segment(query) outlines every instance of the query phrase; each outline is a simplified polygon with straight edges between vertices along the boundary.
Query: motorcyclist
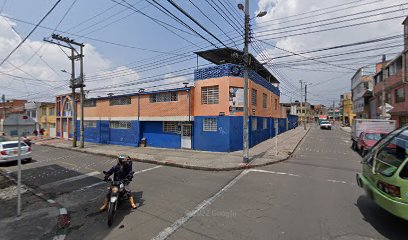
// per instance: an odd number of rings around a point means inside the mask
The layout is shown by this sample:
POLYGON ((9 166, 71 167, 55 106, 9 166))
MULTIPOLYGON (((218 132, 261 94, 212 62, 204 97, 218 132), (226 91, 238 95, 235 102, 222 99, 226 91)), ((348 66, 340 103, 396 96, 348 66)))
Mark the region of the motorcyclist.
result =
MULTIPOLYGON (((130 157, 126 155, 119 155, 118 158, 118 163, 109 170, 110 171, 104 172, 105 176, 104 180, 107 181, 112 174, 114 174, 114 181, 123 181, 125 184, 125 186, 129 184, 132 180, 133 176, 132 166, 132 162, 130 157)), ((136 209, 137 207, 135 203, 134 204, 134 199, 130 190, 125 188, 124 191, 124 195, 128 197, 132 209, 136 209)), ((110 192, 109 190, 104 200, 104 203, 100 209, 101 212, 106 210, 108 209, 110 192)))

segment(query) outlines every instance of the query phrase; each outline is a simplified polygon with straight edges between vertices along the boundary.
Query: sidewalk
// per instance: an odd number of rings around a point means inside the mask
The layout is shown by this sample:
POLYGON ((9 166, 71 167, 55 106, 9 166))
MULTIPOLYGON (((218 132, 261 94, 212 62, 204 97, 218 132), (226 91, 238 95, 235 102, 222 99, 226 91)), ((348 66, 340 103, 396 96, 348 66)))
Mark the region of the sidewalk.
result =
POLYGON ((342 130, 346 132, 351 133, 351 127, 341 127, 341 131, 342 130))
POLYGON ((26 189, 27 188, 22 188, 21 196, 22 204, 22 209, 21 214, 18 218, 16 215, 17 195, 17 187, 13 182, 1 175, 0 176, 0 204, 3 208, 0 212, 0 229, 2 229, 2 239, 52 239, 55 235, 57 228, 57 219, 59 215, 58 208, 49 204, 45 201, 26 189))
POLYGON ((73 150, 88 153, 114 157, 120 154, 127 154, 135 161, 185 168, 200 170, 219 171, 235 170, 263 166, 285 160, 291 155, 297 146, 311 128, 305 130, 299 127, 286 132, 278 136, 278 153, 276 156, 275 143, 275 138, 270 139, 259 144, 250 149, 250 164, 242 164, 242 151, 238 151, 229 153, 219 152, 208 152, 191 150, 179 149, 153 148, 149 147, 134 147, 114 145, 89 143, 85 142, 85 148, 73 148, 70 141, 60 139, 42 140, 35 144, 42 145, 73 150))

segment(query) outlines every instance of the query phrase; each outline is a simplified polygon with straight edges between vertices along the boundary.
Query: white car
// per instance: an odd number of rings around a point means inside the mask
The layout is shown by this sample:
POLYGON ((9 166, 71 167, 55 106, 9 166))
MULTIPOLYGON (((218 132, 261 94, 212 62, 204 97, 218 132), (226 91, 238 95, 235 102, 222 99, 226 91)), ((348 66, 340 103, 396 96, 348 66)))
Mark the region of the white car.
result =
POLYGON ((331 130, 332 125, 331 125, 330 121, 321 121, 320 125, 320 129, 327 129, 331 130))
MULTIPOLYGON (((0 163, 12 162, 18 160, 18 141, 3 141, 5 142, 0 142, 0 163)), ((31 155, 32 151, 30 147, 23 142, 21 142, 21 159, 27 162, 31 161, 32 159, 31 155)))

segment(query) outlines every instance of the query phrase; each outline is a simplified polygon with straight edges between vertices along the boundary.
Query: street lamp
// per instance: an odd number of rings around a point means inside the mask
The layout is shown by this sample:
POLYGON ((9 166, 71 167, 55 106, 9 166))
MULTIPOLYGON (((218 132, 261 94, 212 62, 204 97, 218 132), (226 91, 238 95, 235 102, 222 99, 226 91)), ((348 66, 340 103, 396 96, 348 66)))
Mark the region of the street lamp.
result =
MULTIPOLYGON (((250 19, 249 12, 249 0, 245 0, 245 8, 243 4, 238 4, 238 9, 245 12, 245 17, 244 19, 245 23, 244 46, 244 54, 243 58, 244 68, 244 112, 243 135, 243 162, 248 164, 249 160, 249 131, 248 127, 249 123, 248 108, 248 71, 249 56, 248 52, 249 38, 249 23, 250 19)), ((266 11, 261 11, 256 17, 262 17, 266 15, 266 11)))

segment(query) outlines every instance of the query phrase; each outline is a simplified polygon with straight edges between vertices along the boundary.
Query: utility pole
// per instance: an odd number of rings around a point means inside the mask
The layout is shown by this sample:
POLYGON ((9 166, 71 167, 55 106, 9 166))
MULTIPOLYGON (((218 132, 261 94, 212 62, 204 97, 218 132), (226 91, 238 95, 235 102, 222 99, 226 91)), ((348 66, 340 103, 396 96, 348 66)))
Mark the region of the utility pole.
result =
POLYGON ((382 104, 382 109, 381 118, 384 119, 386 118, 385 99, 386 97, 385 89, 386 71, 385 72, 386 60, 386 54, 382 55, 382 101, 381 106, 382 104))
MULTIPOLYGON (((5 102, 6 98, 5 100, 5 94, 2 94, 3 109, 3 124, 6 117, 6 113, 5 102)), ((4 133, 4 128, 3 131, 4 133)))
POLYGON ((76 101, 75 82, 75 56, 74 49, 71 49, 71 58, 70 56, 71 64, 71 82, 70 86, 72 90, 72 94, 73 112, 73 123, 74 132, 72 144, 73 147, 77 147, 77 130, 76 132, 77 126, 77 120, 76 122, 77 116, 77 106, 76 101))
POLYGON ((307 85, 309 84, 305 83, 305 120, 306 118, 304 125, 304 130, 306 130, 306 124, 308 121, 309 115, 307 113, 307 85))
POLYGON ((58 45, 67 48, 71 49, 71 56, 68 58, 72 61, 71 83, 73 103, 74 112, 73 114, 74 132, 73 143, 73 147, 77 147, 77 109, 76 94, 75 89, 80 87, 80 105, 81 109, 80 128, 80 147, 83 148, 84 146, 84 104, 83 106, 84 98, 84 87, 83 60, 84 55, 83 54, 83 50, 84 44, 76 42, 70 38, 61 36, 56 34, 52 34, 52 39, 59 41, 57 42, 51 41, 45 38, 44 41, 58 45), (79 78, 75 78, 75 60, 80 60, 80 74, 79 78), (72 46, 73 45, 80 47, 80 53, 72 46), (66 43, 61 45, 60 41, 66 43))
POLYGON ((304 118, 303 120, 304 115, 303 110, 303 82, 304 81, 300 80, 301 88, 300 104, 301 114, 301 124, 304 124, 304 118))
POLYGON ((248 74, 249 56, 248 52, 249 38, 249 23, 250 19, 249 14, 249 0, 245 0, 245 22, 244 45, 244 56, 243 54, 244 60, 243 58, 244 66, 244 112, 243 135, 243 162, 248 164, 249 160, 249 133, 248 124, 249 126, 248 106, 249 102, 248 97, 248 74))
POLYGON ((80 103, 81 109, 80 128, 80 148, 84 148, 84 85, 83 63, 83 46, 81 43, 80 48, 80 103))
POLYGON ((334 124, 336 120, 335 115, 335 101, 333 101, 332 113, 333 117, 333 122, 334 124))

